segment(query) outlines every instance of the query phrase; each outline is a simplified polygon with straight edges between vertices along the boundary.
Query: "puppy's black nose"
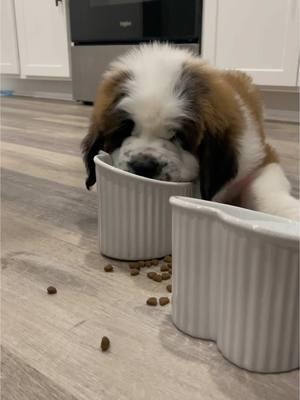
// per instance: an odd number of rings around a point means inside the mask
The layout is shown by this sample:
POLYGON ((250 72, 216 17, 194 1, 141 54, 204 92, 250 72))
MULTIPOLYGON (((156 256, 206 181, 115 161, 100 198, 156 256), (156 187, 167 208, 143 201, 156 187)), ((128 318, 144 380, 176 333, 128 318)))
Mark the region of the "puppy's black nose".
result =
POLYGON ((149 178, 153 178, 158 176, 161 171, 162 168, 158 161, 152 157, 148 156, 138 156, 129 162, 128 164, 134 174, 142 176, 149 178))

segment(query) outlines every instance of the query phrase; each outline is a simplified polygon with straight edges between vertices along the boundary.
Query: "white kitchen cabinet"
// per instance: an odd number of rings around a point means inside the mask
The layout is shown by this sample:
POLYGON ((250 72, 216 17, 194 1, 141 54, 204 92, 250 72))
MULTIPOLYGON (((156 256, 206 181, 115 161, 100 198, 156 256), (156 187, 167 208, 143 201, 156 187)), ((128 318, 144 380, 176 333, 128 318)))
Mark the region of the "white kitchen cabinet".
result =
POLYGON ((68 38, 66 20, 66 9, 65 0, 60 1, 50 0, 15 0, 15 4, 17 27, 19 49, 22 77, 60 77, 65 78, 70 76, 68 38))
POLYGON ((296 86, 299 55, 299 0, 205 0, 204 5, 203 55, 206 58, 219 68, 238 69, 249 73, 257 84, 283 86, 296 86))
POLYGON ((17 40, 16 29, 15 12, 14 7, 14 0, 1 0, 1 20, 0 18, 1 26, 1 39, 0 72, 8 74, 19 74, 19 61, 17 40))

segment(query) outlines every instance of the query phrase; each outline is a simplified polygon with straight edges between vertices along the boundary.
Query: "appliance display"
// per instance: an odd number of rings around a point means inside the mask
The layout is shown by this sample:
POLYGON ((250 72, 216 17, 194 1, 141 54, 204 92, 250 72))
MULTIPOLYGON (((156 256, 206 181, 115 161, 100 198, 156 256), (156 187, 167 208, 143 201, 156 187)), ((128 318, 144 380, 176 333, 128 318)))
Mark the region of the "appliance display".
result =
POLYGON ((201 29, 201 19, 202 5, 199 0, 70 0, 71 39, 73 43, 78 44, 129 43, 134 43, 142 41, 165 40, 177 42, 181 43, 186 42, 198 42, 201 29))
POLYGON ((201 54, 202 6, 203 0, 69 0, 70 27, 72 46, 71 50, 73 95, 74 99, 86 102, 93 102, 98 84, 102 74, 107 68, 110 62, 139 43, 155 41, 166 41, 188 48, 196 54, 201 54))

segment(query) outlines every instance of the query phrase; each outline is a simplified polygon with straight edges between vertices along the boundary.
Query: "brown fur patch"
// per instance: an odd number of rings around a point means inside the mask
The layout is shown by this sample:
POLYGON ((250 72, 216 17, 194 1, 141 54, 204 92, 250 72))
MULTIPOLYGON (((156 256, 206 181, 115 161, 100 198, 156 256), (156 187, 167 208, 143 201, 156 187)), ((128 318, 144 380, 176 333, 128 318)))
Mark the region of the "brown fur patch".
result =
POLYGON ((231 143, 236 148, 236 139, 242 130, 243 124, 243 120, 236 100, 234 96, 234 91, 231 85, 227 81, 223 79, 222 75, 219 71, 208 66, 207 64, 197 62, 186 64, 185 68, 187 68, 192 75, 197 76, 197 80, 193 79, 197 83, 196 92, 195 111, 198 115, 197 123, 198 129, 198 141, 197 145, 199 145, 205 133, 220 136, 231 143), (203 89, 204 85, 207 89, 205 92, 203 89))
POLYGON ((267 165, 271 163, 279 163, 279 157, 276 151, 267 143, 265 145, 265 150, 266 152, 265 157, 263 161, 263 166, 267 165))
POLYGON ((95 167, 93 159, 96 154, 98 154, 99 150, 104 148, 105 136, 110 134, 117 127, 120 122, 116 113, 114 113, 114 106, 118 100, 122 95, 122 84, 131 77, 127 72, 115 70, 110 72, 103 80, 99 86, 97 93, 88 133, 84 138, 81 144, 81 147, 88 175, 86 182, 87 189, 94 184, 96 179, 95 174, 95 167))
POLYGON ((263 108, 261 98, 259 91, 253 83, 251 77, 244 73, 239 71, 221 71, 210 67, 206 64, 197 62, 195 63, 187 63, 186 68, 193 74, 198 75, 197 109, 199 113, 198 130, 198 143, 200 143, 207 128, 211 134, 221 135, 227 141, 237 150, 236 139, 242 133, 244 125, 243 116, 241 112, 240 106, 235 96, 237 93, 249 110, 258 127, 258 132, 262 140, 265 152, 265 157, 261 165, 266 165, 273 162, 279 162, 279 158, 275 151, 265 140, 263 113, 263 108), (204 86, 209 89, 205 92, 203 89, 204 86))
POLYGON ((223 77, 221 72, 208 66, 207 64, 198 62, 188 62, 184 68, 188 70, 194 84, 192 105, 194 113, 196 117, 197 133, 197 156, 199 160, 200 168, 200 190, 202 198, 210 201, 218 191, 229 181, 235 178, 238 172, 238 139, 244 127, 244 119, 235 95, 235 91, 223 77))
POLYGON ((99 132, 103 132, 103 134, 110 131, 116 124, 117 121, 111 116, 113 107, 117 100, 120 98, 122 85, 126 80, 130 78, 129 72, 121 71, 115 71, 110 73, 108 77, 103 79, 98 88, 94 105, 89 132, 91 135, 96 134, 99 132))
POLYGON ((248 75, 238 71, 221 71, 210 67, 206 64, 198 62, 188 62, 185 67, 193 77, 193 82, 196 87, 193 102, 194 112, 198 114, 197 123, 198 147, 202 147, 201 143, 208 143, 208 150, 199 152, 201 192, 202 196, 209 199, 228 181, 234 178, 236 169, 239 149, 238 140, 245 128, 245 119, 237 94, 249 111, 257 126, 257 132, 253 132, 261 137, 265 155, 258 168, 273 162, 278 162, 278 156, 271 146, 265 142, 265 138, 263 122, 263 108, 259 92, 248 75), (206 140, 209 136, 216 139, 206 140))
POLYGON ((246 74, 240 71, 223 71, 222 74, 224 79, 234 88, 235 92, 239 95, 243 102, 248 108, 252 116, 258 125, 260 135, 264 138, 263 117, 263 108, 261 98, 259 91, 253 83, 252 78, 246 74))
POLYGON ((264 128, 263 107, 261 97, 259 91, 255 85, 250 77, 244 73, 239 71, 224 71, 223 74, 224 77, 236 91, 244 103, 248 108, 252 116, 256 122, 258 127, 258 131, 262 139, 263 144, 265 152, 265 157, 262 162, 261 166, 276 162, 277 163, 279 162, 279 158, 275 150, 266 142, 264 128))

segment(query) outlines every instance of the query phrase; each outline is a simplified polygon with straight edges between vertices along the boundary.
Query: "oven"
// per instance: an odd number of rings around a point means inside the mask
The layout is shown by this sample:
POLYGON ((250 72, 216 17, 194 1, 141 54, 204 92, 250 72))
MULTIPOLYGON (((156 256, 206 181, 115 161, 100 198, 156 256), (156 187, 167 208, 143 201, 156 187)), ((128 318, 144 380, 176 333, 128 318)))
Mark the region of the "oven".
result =
POLYGON ((202 0, 69 0, 70 27, 72 46, 72 65, 73 95, 76 100, 93 101, 100 77, 111 61, 138 43, 156 41, 166 41, 187 47, 199 54, 201 50, 202 4, 202 0))

